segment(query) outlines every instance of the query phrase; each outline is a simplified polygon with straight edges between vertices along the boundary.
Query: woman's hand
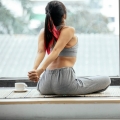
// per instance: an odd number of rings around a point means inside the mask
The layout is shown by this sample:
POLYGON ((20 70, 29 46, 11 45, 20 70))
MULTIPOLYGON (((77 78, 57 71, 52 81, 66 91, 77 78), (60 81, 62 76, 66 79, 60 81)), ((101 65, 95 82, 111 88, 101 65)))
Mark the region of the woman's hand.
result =
POLYGON ((28 75, 29 79, 34 82, 38 82, 40 77, 40 76, 44 70, 43 69, 35 70, 34 69, 30 71, 29 70, 28 75))
POLYGON ((37 71, 38 70, 34 70, 34 69, 30 71, 29 70, 28 75, 29 79, 34 82, 38 82, 40 76, 37 71))

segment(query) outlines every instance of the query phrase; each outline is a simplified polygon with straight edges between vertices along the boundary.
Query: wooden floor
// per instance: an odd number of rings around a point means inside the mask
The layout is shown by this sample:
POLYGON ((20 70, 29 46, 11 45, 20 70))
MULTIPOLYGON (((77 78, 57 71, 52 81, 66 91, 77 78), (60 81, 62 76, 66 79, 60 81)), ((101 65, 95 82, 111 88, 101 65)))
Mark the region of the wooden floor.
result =
POLYGON ((37 91, 36 87, 32 88, 29 87, 26 92, 16 92, 15 93, 14 88, 10 87, 2 88, 0 88, 0 99, 15 99, 19 98, 17 99, 24 98, 49 98, 64 97, 120 97, 120 86, 110 86, 108 89, 103 92, 99 93, 90 94, 86 95, 63 95, 65 96, 57 95, 42 95, 37 91))

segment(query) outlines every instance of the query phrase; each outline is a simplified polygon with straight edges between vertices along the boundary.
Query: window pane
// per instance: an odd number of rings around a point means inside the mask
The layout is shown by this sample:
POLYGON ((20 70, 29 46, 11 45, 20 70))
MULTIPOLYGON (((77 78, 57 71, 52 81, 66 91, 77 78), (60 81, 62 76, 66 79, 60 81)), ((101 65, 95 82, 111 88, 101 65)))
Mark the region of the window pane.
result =
MULTIPOLYGON (((73 0, 60 0, 66 5, 67 11, 67 17, 66 24, 75 28, 78 39, 79 46, 78 49, 77 60, 74 67, 77 76, 105 75, 114 76, 119 76, 119 19, 118 0, 81 0, 77 1, 73 0)), ((37 40, 40 29, 44 27, 45 13, 45 7, 48 1, 34 0, 1 0, 0 3, 0 77, 27 77, 27 72, 32 69, 36 55, 37 49, 37 40)))
POLYGON ((75 65, 76 74, 79 76, 97 75, 101 75, 118 76, 119 74, 119 40, 118 36, 114 35, 95 34, 83 34, 79 35, 78 33, 79 43, 78 56, 77 54, 78 59, 75 65))

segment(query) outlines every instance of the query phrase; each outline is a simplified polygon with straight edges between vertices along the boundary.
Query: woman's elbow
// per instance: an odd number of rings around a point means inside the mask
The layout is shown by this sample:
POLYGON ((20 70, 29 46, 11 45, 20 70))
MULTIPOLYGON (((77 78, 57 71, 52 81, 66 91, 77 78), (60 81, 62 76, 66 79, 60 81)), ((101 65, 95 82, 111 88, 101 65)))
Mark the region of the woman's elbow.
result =
POLYGON ((37 53, 45 53, 45 51, 43 50, 38 50, 37 53))
POLYGON ((56 59, 58 57, 60 52, 56 49, 54 49, 53 51, 52 49, 51 55, 52 53, 55 57, 56 59))

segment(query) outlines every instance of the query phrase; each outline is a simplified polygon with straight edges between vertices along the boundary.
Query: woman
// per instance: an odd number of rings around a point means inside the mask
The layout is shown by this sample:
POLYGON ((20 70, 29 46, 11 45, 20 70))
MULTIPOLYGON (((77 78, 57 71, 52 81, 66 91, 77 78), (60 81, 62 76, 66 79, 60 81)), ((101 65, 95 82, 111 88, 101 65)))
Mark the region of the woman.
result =
POLYGON ((37 87, 38 91, 42 94, 60 94, 64 95, 71 94, 77 95, 78 94, 86 94, 95 92, 99 92, 104 90, 109 86, 111 82, 109 77, 103 76, 85 77, 81 77, 77 78, 75 75, 75 71, 74 71, 73 67, 76 61, 78 42, 77 36, 75 36, 75 28, 71 27, 65 25, 66 13, 66 9, 63 3, 58 1, 52 1, 47 4, 47 5, 45 9, 46 13, 45 26, 45 28, 40 31, 38 42, 38 51, 34 66, 32 71, 28 72, 28 76, 31 81, 38 82, 37 87), (47 58, 41 65, 40 64, 45 56, 45 54, 47 50, 48 56, 47 58), (41 73, 42 75, 40 79, 40 77, 41 73), (38 69, 39 64, 40 66, 39 68, 38 69))

